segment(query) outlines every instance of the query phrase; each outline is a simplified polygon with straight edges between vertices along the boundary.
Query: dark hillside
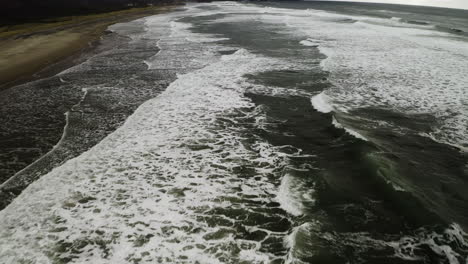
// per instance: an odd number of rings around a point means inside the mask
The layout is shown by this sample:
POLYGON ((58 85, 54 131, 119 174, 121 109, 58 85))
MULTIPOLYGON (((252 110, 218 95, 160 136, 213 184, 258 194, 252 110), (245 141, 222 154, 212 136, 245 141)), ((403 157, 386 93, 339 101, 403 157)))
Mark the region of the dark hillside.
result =
POLYGON ((38 20, 51 19, 55 17, 64 16, 79 15, 105 12, 124 9, 134 7, 140 7, 155 4, 165 4, 175 2, 174 0, 40 0, 42 1, 34 0, 2 0, 0 3, 0 24, 5 25, 32 22, 37 22, 38 20))

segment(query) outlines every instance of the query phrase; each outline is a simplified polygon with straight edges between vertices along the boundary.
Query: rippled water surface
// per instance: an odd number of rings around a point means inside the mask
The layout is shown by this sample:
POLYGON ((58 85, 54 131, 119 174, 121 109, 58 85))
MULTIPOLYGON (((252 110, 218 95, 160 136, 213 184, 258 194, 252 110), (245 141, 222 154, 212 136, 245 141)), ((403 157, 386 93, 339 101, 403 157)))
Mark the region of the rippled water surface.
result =
POLYGON ((270 3, 260 4, 216 2, 189 5, 178 11, 112 26, 110 30, 137 43, 154 46, 158 52, 145 58, 145 75, 165 71, 178 77, 162 93, 141 105, 122 126, 88 151, 56 168, 32 184, 0 214, 0 263, 386 263, 467 263, 468 257, 468 193, 467 141, 468 113, 468 44, 459 12, 402 10, 384 5, 293 3, 270 3), (447 18, 442 27, 440 21, 444 14, 447 18))

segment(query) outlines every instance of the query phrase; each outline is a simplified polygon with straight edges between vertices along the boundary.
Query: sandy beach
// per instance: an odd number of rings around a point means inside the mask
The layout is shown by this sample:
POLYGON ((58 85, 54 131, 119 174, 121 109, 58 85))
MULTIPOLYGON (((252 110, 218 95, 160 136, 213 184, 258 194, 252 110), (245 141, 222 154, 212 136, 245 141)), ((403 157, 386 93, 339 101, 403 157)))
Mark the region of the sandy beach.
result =
MULTIPOLYGON (((122 19, 94 17, 88 22, 55 21, 55 26, 29 26, 27 31, 12 27, 4 58, 19 70, 33 63, 46 65, 30 75, 33 81, 17 80, 18 85, 0 91, 0 263, 60 264, 151 264, 155 263, 200 264, 322 264, 468 264, 468 152, 468 52, 468 13, 464 10, 429 7, 338 1, 214 1, 199 0, 153 15, 141 17, 126 15, 122 19)), ((75 0, 81 3, 149 3, 157 0, 75 0)), ((67 5, 63 0, 34 1, 67 5)))
POLYGON ((163 12, 170 10, 175 6, 152 6, 144 8, 136 8, 99 14, 58 18, 53 22, 0 27, 0 90, 29 81, 46 77, 57 73, 66 68, 76 64, 82 52, 92 47, 94 41, 98 41, 109 25, 163 12))
MULTIPOLYGON (((88 16, 60 18, 60 22, 20 25, 0 30, 0 124, 0 208, 4 207, 33 181, 48 172, 53 168, 89 149, 123 124, 127 117, 142 103, 158 95, 174 79, 175 75, 148 71, 144 60, 153 56, 160 50, 152 42, 144 46, 132 45, 130 37, 107 30, 109 26, 122 22, 134 21, 139 18, 170 11, 178 7, 174 5, 132 9, 88 16), (87 68, 58 76, 60 72, 86 61, 87 68), (113 62, 109 65, 100 64, 103 59, 113 62), (118 76, 126 81, 121 81, 114 76, 118 76)), ((129 22, 138 25, 144 22, 129 22)))

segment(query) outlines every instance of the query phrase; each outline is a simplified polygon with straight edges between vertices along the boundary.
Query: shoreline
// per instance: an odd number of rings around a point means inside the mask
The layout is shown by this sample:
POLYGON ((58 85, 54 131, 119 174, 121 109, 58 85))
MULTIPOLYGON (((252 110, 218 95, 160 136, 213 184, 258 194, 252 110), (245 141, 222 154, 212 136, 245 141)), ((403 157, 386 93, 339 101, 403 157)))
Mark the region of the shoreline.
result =
MULTIPOLYGON (((124 60, 124 53, 119 54, 116 63, 110 71, 91 68, 87 71, 67 74, 58 78, 56 74, 99 56, 104 56, 102 52, 116 49, 133 50, 140 53, 139 57, 153 56, 159 48, 149 46, 142 49, 131 46, 130 39, 123 35, 107 30, 110 25, 126 22, 132 23, 139 18, 169 12, 181 5, 155 7, 150 10, 138 10, 122 16, 107 18, 103 20, 71 25, 68 29, 54 29, 49 33, 37 32, 22 39, 11 37, 6 40, 0 37, 0 47, 7 41, 11 43, 37 43, 38 39, 48 43, 72 36, 71 40, 60 42, 60 47, 54 46, 52 51, 57 61, 42 56, 48 54, 46 49, 33 46, 27 50, 26 54, 39 55, 30 57, 20 53, 15 56, 26 56, 26 62, 45 64, 38 70, 33 72, 34 67, 28 67, 22 75, 14 81, 0 85, 0 122, 4 124, 0 129, 0 165, 0 210, 4 209, 31 183, 54 168, 79 155, 95 145, 121 125, 141 103, 158 95, 173 80, 173 76, 155 73, 156 83, 142 91, 139 81, 128 86, 127 91, 139 90, 138 94, 127 96, 117 84, 112 84, 115 75, 127 74, 131 75, 145 70, 146 66, 143 62, 124 60), (109 82, 109 87, 101 88, 98 83, 109 82)), ((21 68, 21 62, 7 67, 11 72, 21 68)), ((0 56, 0 62, 6 58, 15 61, 4 51, 0 56)), ((0 66, 0 77, 5 68, 0 66)), ((18 49, 28 49, 27 44, 18 49)))
POLYGON ((159 14, 181 6, 181 4, 154 6, 117 11, 99 14, 59 18, 60 22, 30 24, 18 25, 7 31, 4 28, 0 28, 0 70, 0 91, 19 85, 36 80, 53 76, 68 68, 86 60, 87 54, 93 50, 103 35, 108 34, 107 28, 113 24, 126 22, 147 16, 159 14))

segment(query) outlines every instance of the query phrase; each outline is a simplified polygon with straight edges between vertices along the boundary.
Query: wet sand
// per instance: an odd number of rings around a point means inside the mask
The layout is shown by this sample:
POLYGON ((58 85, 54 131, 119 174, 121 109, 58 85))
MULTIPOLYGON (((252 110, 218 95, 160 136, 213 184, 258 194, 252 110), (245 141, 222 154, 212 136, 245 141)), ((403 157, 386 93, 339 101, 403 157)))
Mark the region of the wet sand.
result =
POLYGON ((116 16, 115 13, 96 19, 67 25, 34 32, 23 32, 19 35, 4 37, 0 42, 0 74, 3 85, 0 89, 0 156, 0 210, 5 207, 32 182, 59 165, 89 149, 123 124, 128 116, 142 103, 156 96, 168 86, 175 78, 175 74, 169 74, 164 71, 149 71, 144 61, 157 53, 160 49, 151 41, 142 41, 135 45, 127 36, 107 30, 108 26, 120 22, 132 21, 127 26, 137 28, 143 21, 133 21, 138 18, 172 10, 177 6, 165 6, 136 10, 116 16), (67 73, 55 75, 69 68, 74 69, 67 73))
POLYGON ((108 26, 120 22, 128 21, 142 17, 168 11, 176 6, 154 6, 156 7, 139 8, 92 15, 72 17, 57 18, 55 22, 48 23, 28 24, 0 28, 0 90, 6 89, 15 85, 53 75, 77 63, 78 58, 83 58, 82 53, 92 47, 93 42, 97 41, 105 33, 108 26))

